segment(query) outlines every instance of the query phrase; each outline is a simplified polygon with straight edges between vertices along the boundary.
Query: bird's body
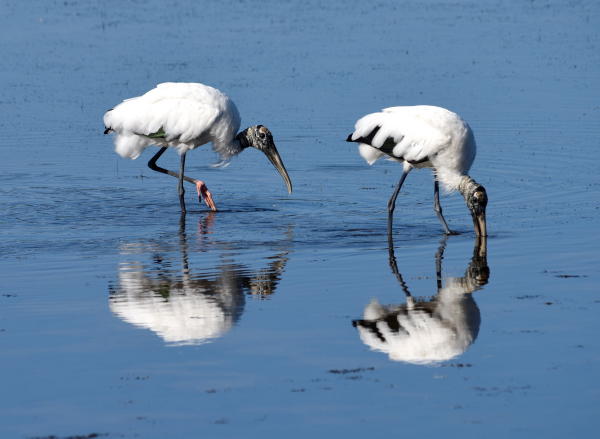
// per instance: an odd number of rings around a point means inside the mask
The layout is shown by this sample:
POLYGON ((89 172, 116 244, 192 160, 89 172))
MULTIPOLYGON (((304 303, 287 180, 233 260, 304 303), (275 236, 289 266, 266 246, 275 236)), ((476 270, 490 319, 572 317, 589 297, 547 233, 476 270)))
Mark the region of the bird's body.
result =
POLYGON ((163 83, 143 95, 125 100, 104 114, 105 134, 115 131, 115 150, 120 156, 136 160, 147 146, 155 145, 162 148, 148 164, 153 169, 177 177, 180 181, 180 199, 182 210, 186 211, 183 202, 183 180, 195 183, 210 207, 216 210, 204 183, 182 175, 187 152, 212 141, 213 148, 225 163, 248 146, 256 147, 264 152, 282 175, 291 193, 291 183, 275 147, 271 134, 267 128, 261 125, 255 126, 238 133, 241 120, 237 107, 229 97, 215 88, 199 83, 163 83), (175 148, 181 157, 180 174, 156 166, 156 160, 168 148, 175 148))
MULTIPOLYGON (((354 132, 348 136, 347 141, 359 143, 359 154, 370 164, 383 157, 403 163, 403 175, 388 205, 389 213, 389 232, 391 236, 391 219, 397 195, 406 176, 413 168, 432 168, 435 175, 434 191, 436 212, 447 233, 451 233, 442 215, 439 200, 438 181, 448 192, 457 191, 464 195, 470 208, 470 199, 476 203, 481 196, 481 203, 487 203, 486 190, 467 175, 476 155, 476 145, 473 133, 468 124, 457 114, 440 107, 420 105, 422 106, 403 106, 387 108, 379 112, 366 115, 357 121, 354 132)), ((475 224, 477 234, 485 235, 485 205, 483 205, 483 218, 475 224)))
POLYGON ((141 96, 127 99, 105 114, 104 125, 117 133, 115 141, 115 150, 121 157, 135 159, 150 145, 168 146, 177 149, 180 154, 212 141, 214 149, 223 159, 227 159, 240 152, 239 142, 234 142, 241 122, 237 108, 230 98, 218 90, 206 85, 195 83, 163 83, 141 96), (163 133, 165 137, 157 137, 163 133))

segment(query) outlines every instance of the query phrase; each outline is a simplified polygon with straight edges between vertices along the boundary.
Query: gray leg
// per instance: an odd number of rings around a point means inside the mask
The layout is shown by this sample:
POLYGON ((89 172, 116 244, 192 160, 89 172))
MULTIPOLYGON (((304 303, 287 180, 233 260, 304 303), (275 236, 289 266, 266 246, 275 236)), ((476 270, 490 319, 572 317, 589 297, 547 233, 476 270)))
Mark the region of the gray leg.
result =
POLYGON ((406 177, 410 171, 410 168, 408 171, 404 170, 402 175, 391 197, 388 202, 388 243, 389 247, 393 248, 392 232, 393 212, 394 212, 396 199, 399 193, 403 183, 406 177))
POLYGON ((178 181, 178 191, 180 204, 182 213, 186 212, 184 196, 185 191, 183 186, 184 178, 184 172, 186 153, 184 152, 180 157, 180 169, 178 181))
MULTIPOLYGON (((162 173, 167 174, 179 179, 180 178, 180 174, 174 172, 161 167, 156 164, 158 159, 167 149, 167 147, 161 147, 161 149, 150 159, 148 163, 148 167, 153 170, 162 173)), ((195 185, 196 184, 196 180, 184 175, 183 178, 186 181, 195 185)))
POLYGON ((434 210, 444 229, 447 235, 453 235, 458 234, 450 230, 444 217, 443 217, 441 205, 439 199, 439 184, 437 180, 438 179, 434 179, 434 210))

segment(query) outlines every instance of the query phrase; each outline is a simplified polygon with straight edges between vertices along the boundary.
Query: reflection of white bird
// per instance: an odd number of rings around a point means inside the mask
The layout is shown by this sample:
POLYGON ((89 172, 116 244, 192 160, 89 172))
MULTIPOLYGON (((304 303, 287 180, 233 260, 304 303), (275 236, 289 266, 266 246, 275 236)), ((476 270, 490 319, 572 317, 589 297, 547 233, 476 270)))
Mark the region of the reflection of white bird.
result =
MULTIPOLYGON (((471 293, 479 289, 488 281, 489 273, 485 252, 485 243, 477 242, 473 258, 463 278, 447 278, 445 284, 430 301, 414 300, 397 270, 393 249, 390 253, 390 263, 407 296, 407 303, 402 305, 393 305, 383 306, 375 299, 365 308, 363 319, 354 321, 353 325, 358 328, 361 340, 374 350, 387 353, 392 360, 416 364, 430 364, 452 359, 463 353, 474 341, 478 334, 480 323, 480 313, 471 293)), ((444 243, 438 253, 440 270, 444 243)), ((441 285, 441 274, 438 272, 438 285, 441 285)))
POLYGON ((222 266, 219 278, 210 280, 206 279, 189 280, 179 279, 169 279, 163 276, 154 279, 139 263, 121 266, 119 273, 119 287, 111 293, 109 304, 111 311, 125 321, 136 326, 152 330, 166 342, 174 345, 201 344, 220 337, 229 331, 242 314, 245 302, 245 297, 238 284, 239 276, 234 267, 222 266))
POLYGON ((487 197, 484 187, 477 183, 467 174, 474 160, 476 152, 476 144, 471 128, 458 115, 443 108, 432 106, 402 106, 387 108, 377 113, 368 114, 357 121, 354 132, 348 136, 347 141, 359 143, 359 153, 371 165, 382 156, 386 156, 392 160, 403 162, 403 173, 388 203, 388 240, 391 240, 392 218, 397 196, 406 177, 413 168, 434 168, 434 209, 447 234, 452 234, 443 216, 439 198, 438 180, 449 191, 458 191, 463 195, 473 218, 475 231, 478 236, 487 236, 485 213, 487 197))
POLYGON ((213 148, 225 162, 249 146, 255 147, 264 153, 282 176, 290 193, 292 189, 291 181, 276 148, 271 132, 262 125, 252 126, 238 133, 240 118, 237 108, 231 99, 217 89, 198 83, 163 83, 141 96, 127 99, 104 114, 105 135, 115 131, 115 150, 120 156, 136 159, 147 146, 156 145, 162 147, 147 164, 151 169, 176 177, 179 182, 178 188, 181 210, 185 213, 184 191, 183 184, 184 180, 196 185, 199 197, 204 196, 206 203, 213 210, 217 209, 204 182, 190 178, 184 175, 186 152, 211 141, 213 148), (156 162, 168 147, 176 148, 180 156, 180 168, 178 173, 157 166, 156 162))
MULTIPOLYGON (((169 257, 170 246, 163 247, 155 244, 141 245, 124 245, 120 252, 130 260, 120 265, 118 275, 118 284, 110 288, 109 307, 114 314, 130 324, 153 331, 167 343, 177 345, 196 345, 206 343, 222 336, 234 326, 243 313, 247 294, 263 297, 274 293, 287 263, 288 251, 283 249, 269 258, 269 262, 261 269, 251 270, 246 266, 227 260, 212 268, 208 274, 193 274, 189 268, 185 225, 183 221, 180 232, 181 274, 173 268, 178 264, 169 257), (149 254, 152 263, 142 263, 139 254, 149 254)), ((211 211, 206 219, 209 226, 213 216, 211 211)))

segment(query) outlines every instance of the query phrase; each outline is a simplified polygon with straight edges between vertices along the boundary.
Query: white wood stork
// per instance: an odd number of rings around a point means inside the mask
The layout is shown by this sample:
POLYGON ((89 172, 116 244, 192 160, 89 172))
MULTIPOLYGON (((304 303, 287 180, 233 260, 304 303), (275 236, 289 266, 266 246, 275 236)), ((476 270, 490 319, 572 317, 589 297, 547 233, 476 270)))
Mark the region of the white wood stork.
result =
POLYGON ((289 194, 292 190, 292 184, 274 143, 272 133, 263 125, 252 126, 238 133, 240 122, 239 112, 231 99, 220 91, 209 86, 198 83, 163 83, 141 96, 127 99, 104 114, 105 135, 115 131, 115 150, 120 156, 136 159, 147 146, 154 145, 162 147, 147 164, 151 169, 178 178, 178 190, 181 209, 185 214, 184 190, 183 185, 184 180, 196 185, 200 202, 203 195, 206 203, 213 211, 217 211, 213 199, 204 182, 184 175, 186 152, 211 141, 213 148, 223 159, 222 165, 249 146, 255 147, 264 153, 284 179, 289 194), (168 147, 176 148, 180 156, 180 168, 178 173, 157 166, 156 162, 168 147))
POLYGON ((456 114, 444 108, 433 106, 399 106, 384 109, 380 112, 366 115, 357 121, 354 132, 348 136, 347 141, 359 143, 359 153, 370 165, 383 156, 403 163, 403 173, 388 203, 388 241, 391 241, 392 220, 397 196, 406 177, 413 168, 433 168, 434 176, 434 209, 444 229, 446 234, 455 234, 449 228, 443 216, 439 198, 439 182, 450 192, 457 190, 462 194, 472 215, 476 236, 487 236, 485 211, 488 199, 485 188, 467 175, 476 155, 476 145, 473 133, 468 124, 456 114))

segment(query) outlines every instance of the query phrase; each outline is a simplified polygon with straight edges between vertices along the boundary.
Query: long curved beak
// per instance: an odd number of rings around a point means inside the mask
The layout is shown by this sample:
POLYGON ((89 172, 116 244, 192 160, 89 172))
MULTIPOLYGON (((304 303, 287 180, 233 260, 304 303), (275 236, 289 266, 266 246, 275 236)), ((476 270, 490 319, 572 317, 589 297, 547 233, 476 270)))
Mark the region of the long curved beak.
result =
POLYGON ((478 237, 487 237, 486 219, 485 212, 484 210, 483 212, 482 212, 478 214, 472 214, 475 232, 478 237))
POLYGON ((263 151, 267 157, 282 177, 287 187, 288 193, 291 194, 292 192, 292 183, 275 145, 273 144, 263 150, 263 151))

